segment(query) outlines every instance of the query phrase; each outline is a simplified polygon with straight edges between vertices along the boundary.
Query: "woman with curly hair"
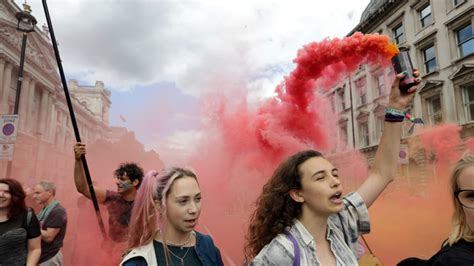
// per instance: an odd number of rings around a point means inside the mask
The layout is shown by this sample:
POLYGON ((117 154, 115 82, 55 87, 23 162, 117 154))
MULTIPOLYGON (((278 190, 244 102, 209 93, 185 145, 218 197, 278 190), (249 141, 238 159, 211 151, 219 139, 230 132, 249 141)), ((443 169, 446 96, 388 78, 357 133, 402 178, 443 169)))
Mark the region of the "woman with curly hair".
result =
MULTIPOLYGON (((370 232, 370 223, 367 209, 392 180, 397 168, 398 156, 402 128, 401 123, 404 119, 404 109, 412 100, 417 87, 411 87, 407 93, 401 93, 399 89, 399 81, 405 77, 406 73, 397 75, 392 86, 385 118, 384 129, 370 175, 357 190, 343 197, 343 189, 337 169, 317 151, 309 150, 297 153, 283 161, 263 188, 263 192, 257 200, 255 211, 251 217, 246 238, 245 255, 251 265, 314 265, 357 265, 356 253, 359 235, 370 232)), ((418 70, 413 75, 419 76, 418 70)))

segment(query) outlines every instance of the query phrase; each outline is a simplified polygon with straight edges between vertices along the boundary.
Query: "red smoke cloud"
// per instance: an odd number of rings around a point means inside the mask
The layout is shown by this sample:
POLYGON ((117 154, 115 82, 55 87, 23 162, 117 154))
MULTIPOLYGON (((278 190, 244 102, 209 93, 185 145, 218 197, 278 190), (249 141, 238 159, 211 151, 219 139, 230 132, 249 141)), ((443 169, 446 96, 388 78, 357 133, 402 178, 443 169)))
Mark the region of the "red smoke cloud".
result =
POLYGON ((460 135, 459 135, 461 128, 460 126, 452 124, 445 124, 432 128, 426 128, 421 130, 420 139, 423 146, 426 150, 428 154, 434 155, 435 165, 437 169, 443 173, 447 172, 449 167, 460 158, 461 154, 461 147, 462 141, 460 135))
MULTIPOLYGON (((378 65, 386 66, 398 51, 396 47, 390 43, 387 36, 355 33, 353 36, 342 39, 326 39, 318 43, 310 43, 298 51, 295 70, 275 89, 276 96, 265 101, 256 106, 249 106, 245 100, 245 94, 239 99, 227 99, 221 96, 206 97, 206 114, 209 114, 205 130, 207 138, 200 145, 198 152, 191 163, 199 174, 204 192, 205 203, 201 223, 201 230, 213 234, 221 249, 226 264, 240 265, 243 260, 243 249, 246 224, 252 205, 272 171, 283 158, 297 151, 305 149, 315 149, 326 152, 336 144, 337 115, 333 113, 330 103, 324 93, 361 64, 378 65)), ((353 173, 366 174, 366 163, 361 155, 353 154, 350 162, 339 165, 343 173, 353 173)))

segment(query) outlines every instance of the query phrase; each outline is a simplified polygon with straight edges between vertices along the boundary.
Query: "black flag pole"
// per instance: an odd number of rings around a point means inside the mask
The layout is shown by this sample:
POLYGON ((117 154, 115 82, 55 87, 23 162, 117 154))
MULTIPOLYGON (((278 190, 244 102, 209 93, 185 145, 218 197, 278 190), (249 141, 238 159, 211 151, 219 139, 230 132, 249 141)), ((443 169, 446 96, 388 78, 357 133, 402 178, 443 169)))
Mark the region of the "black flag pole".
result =
MULTIPOLYGON (((48 26, 52 44, 54 49, 56 59, 58 66, 63 87, 70 115, 70 116, 74 131, 76 140, 77 142, 81 142, 80 134, 78 128, 75 116, 67 85, 66 79, 64 73, 56 40, 49 12, 47 5, 46 0, 42 0, 44 10, 48 26)), ((85 155, 81 155, 81 159, 91 197, 98 221, 103 237, 107 238, 105 229, 103 221, 101 216, 99 207, 97 199, 90 174, 85 155)))

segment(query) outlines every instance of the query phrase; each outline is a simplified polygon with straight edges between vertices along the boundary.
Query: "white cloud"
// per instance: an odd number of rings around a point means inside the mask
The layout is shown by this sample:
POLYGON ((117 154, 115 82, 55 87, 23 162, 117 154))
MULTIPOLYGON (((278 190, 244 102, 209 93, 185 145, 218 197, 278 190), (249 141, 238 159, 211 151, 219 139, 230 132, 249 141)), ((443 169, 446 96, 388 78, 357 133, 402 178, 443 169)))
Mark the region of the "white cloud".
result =
MULTIPOLYGON (((246 91, 249 102, 257 102, 273 94, 273 90, 294 67, 292 62, 301 46, 328 37, 343 37, 356 26, 362 12, 369 0, 334 1, 320 0, 235 0, 229 1, 211 0, 49 0, 48 5, 67 77, 73 77, 92 84, 101 79, 110 90, 131 90, 164 81, 175 83, 184 94, 200 96, 212 91, 227 93, 234 91, 246 91)), ((163 158, 185 160, 204 133, 198 130, 176 129, 167 135, 153 135, 146 128, 136 131, 147 147, 157 150, 163 158)), ((46 22, 40 0, 28 0, 41 27, 46 22)), ((170 119, 177 122, 186 118, 182 115, 170 119)), ((160 124, 165 124, 167 116, 163 116, 160 124)), ((15 0, 20 6, 24 0, 15 0)))
POLYGON ((146 146, 147 149, 153 149, 160 152, 160 157, 164 159, 164 160, 168 166, 175 164, 179 164, 187 161, 190 156, 196 152, 194 149, 199 145, 196 144, 201 142, 204 136, 202 131, 198 130, 182 130, 178 131, 175 131, 169 136, 166 139, 154 138, 156 141, 148 142, 146 146))
MULTIPOLYGON (((249 82, 255 85, 255 80, 250 79, 268 66, 278 65, 283 66, 286 73, 292 69, 291 61, 300 47, 308 42, 320 40, 325 37, 341 37, 348 33, 357 23, 363 9, 369 0, 337 1, 315 0, 285 1, 255 0, 226 1, 212 0, 193 1, 149 0, 123 0, 119 1, 103 0, 88 1, 68 0, 50 0, 48 3, 65 70, 71 75, 76 75, 87 81, 103 80, 108 88, 124 90, 165 80, 174 81, 185 93, 196 95, 216 89, 234 89, 246 86, 249 82)), ((45 21, 40 0, 30 0, 34 15, 38 18, 40 26, 45 21)), ((259 78, 266 80, 282 79, 284 73, 278 72, 259 78)), ((274 86, 274 83, 262 82, 263 86, 274 86)))

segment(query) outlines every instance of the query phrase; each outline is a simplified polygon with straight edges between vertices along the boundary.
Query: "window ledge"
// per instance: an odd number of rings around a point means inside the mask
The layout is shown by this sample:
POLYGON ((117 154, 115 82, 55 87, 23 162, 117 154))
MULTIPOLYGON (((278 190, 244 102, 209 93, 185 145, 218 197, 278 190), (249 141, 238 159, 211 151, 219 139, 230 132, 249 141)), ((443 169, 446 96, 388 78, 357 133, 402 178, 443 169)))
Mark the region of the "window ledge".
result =
MULTIPOLYGON (((433 27, 435 23, 434 21, 427 25, 423 27, 421 27, 421 21, 418 20, 418 21, 420 28, 416 31, 415 35, 418 35, 430 28, 434 28, 433 27)), ((428 34, 426 35, 430 35, 432 34, 428 34)))
POLYGON ((457 9, 458 8, 467 2, 468 1, 463 0, 465 1, 461 2, 454 6, 455 5, 453 5, 451 10, 450 11, 457 9))
MULTIPOLYGON (((474 58, 474 53, 470 53, 472 54, 469 54, 454 60, 455 61, 451 61, 453 62, 451 63, 456 65, 470 57, 474 58)), ((470 60, 469 62, 471 62, 470 60)))
POLYGON ((402 50, 409 51, 410 49, 410 48, 409 44, 405 41, 403 43, 402 41, 399 45, 398 43, 397 45, 400 51, 402 50))
POLYGON ((437 69, 433 71, 423 75, 420 77, 423 79, 427 78, 436 74, 439 74, 439 69, 437 69))
POLYGON ((379 104, 385 102, 384 99, 385 101, 386 96, 387 96, 389 95, 385 93, 385 94, 380 95, 375 98, 374 97, 374 102, 379 103, 379 104))
POLYGON ((466 122, 460 125, 463 127, 466 128, 473 128, 474 126, 474 120, 471 120, 466 122))
POLYGON ((379 144, 374 144, 376 145, 369 145, 361 147, 359 147, 359 150, 362 152, 367 152, 372 151, 377 149, 378 145, 379 144))

